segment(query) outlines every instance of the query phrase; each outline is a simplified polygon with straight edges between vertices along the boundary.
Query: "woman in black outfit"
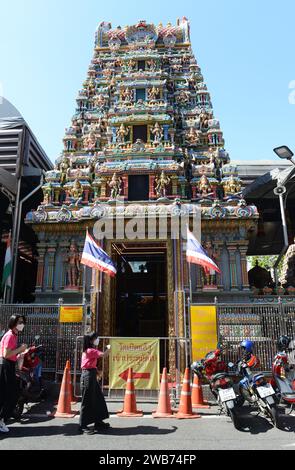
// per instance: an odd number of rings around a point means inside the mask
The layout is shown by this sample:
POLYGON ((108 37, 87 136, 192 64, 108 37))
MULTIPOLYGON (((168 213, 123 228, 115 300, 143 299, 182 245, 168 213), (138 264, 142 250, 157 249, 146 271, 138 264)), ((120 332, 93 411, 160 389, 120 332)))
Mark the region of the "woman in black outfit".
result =
POLYGON ((110 418, 104 397, 97 380, 97 360, 100 358, 109 354, 110 349, 110 345, 108 345, 106 351, 104 353, 98 350, 97 347, 99 343, 98 334, 96 333, 91 333, 84 336, 83 345, 83 351, 81 363, 82 374, 81 377, 81 387, 82 399, 80 415, 79 433, 99 432, 110 427, 109 423, 104 423, 103 420, 110 418), (94 423, 94 430, 91 432, 87 426, 92 423, 94 423))

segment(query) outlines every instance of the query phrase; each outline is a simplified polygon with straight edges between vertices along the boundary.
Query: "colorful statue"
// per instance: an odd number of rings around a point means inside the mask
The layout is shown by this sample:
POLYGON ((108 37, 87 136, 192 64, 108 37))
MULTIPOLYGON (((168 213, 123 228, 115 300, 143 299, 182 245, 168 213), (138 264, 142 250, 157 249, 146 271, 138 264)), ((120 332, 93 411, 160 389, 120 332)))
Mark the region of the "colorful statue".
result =
POLYGON ((72 198, 76 205, 77 205, 81 202, 83 193, 83 189, 81 184, 79 180, 77 178, 69 192, 70 197, 72 198))
POLYGON ((155 183, 156 181, 156 193, 158 198, 163 197, 165 198, 166 196, 166 188, 170 183, 171 179, 167 176, 166 176, 164 171, 163 170, 160 176, 156 178, 155 183))
POLYGON ((151 129, 151 132, 154 136, 154 143, 160 143, 162 140, 163 136, 163 132, 162 127, 158 124, 160 123, 156 122, 154 128, 151 129))
POLYGON ((111 199, 115 199, 121 194, 122 186, 122 181, 120 177, 119 178, 115 172, 114 174, 111 181, 108 184, 111 189, 111 199))
POLYGON ((206 175, 202 175, 202 176, 200 179, 198 187, 199 187, 199 193, 203 195, 207 195, 212 191, 210 183, 206 175))
POLYGON ((64 157, 59 165, 59 169, 61 172, 61 181, 60 179, 61 184, 64 184, 66 182, 67 178, 67 172, 70 167, 70 162, 68 158, 69 157, 64 157))
POLYGON ((133 90, 130 88, 126 88, 121 91, 121 97, 122 101, 128 102, 132 102, 134 97, 133 90))
POLYGON ((129 127, 125 128, 124 124, 121 124, 120 128, 118 129, 116 134, 117 136, 117 142, 122 144, 125 143, 125 138, 129 133, 130 129, 129 127))
POLYGON ((154 85, 152 88, 148 90, 148 99, 151 101, 157 100, 159 98, 160 94, 160 89, 155 87, 154 85))
POLYGON ((195 128, 191 127, 190 128, 186 135, 186 140, 189 144, 190 145, 195 145, 199 143, 200 141, 200 133, 195 128))
POLYGON ((70 246, 70 247, 67 258, 67 289, 71 288, 78 289, 79 285, 80 260, 78 250, 76 245, 73 241, 70 246))
POLYGON ((105 106, 106 102, 106 98, 101 94, 100 94, 96 97, 95 98, 95 106, 99 107, 100 108, 105 106))
POLYGON ((199 113, 200 125, 200 130, 207 129, 208 129, 208 123, 212 116, 212 115, 207 112, 202 108, 200 115, 199 113))
POLYGON ((231 175, 228 180, 224 183, 224 187, 225 193, 232 194, 234 194, 240 192, 241 188, 241 184, 239 180, 237 179, 232 175, 231 175))
MULTIPOLYGON (((204 288, 216 288, 216 273, 217 272, 212 269, 204 267, 203 269, 202 267, 203 274, 203 278, 204 288)), ((212 241, 206 241, 204 245, 204 249, 205 249, 209 257, 216 263, 216 259, 217 255, 211 242, 212 241)))

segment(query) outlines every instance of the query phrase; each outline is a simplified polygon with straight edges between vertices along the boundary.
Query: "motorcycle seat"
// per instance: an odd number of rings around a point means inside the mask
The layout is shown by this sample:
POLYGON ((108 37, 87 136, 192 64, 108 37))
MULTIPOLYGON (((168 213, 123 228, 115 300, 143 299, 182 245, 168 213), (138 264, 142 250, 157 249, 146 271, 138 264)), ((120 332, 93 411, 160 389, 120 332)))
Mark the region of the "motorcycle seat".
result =
POLYGON ((293 393, 282 393, 281 395, 283 399, 287 400, 291 400, 295 402, 295 392, 293 393))

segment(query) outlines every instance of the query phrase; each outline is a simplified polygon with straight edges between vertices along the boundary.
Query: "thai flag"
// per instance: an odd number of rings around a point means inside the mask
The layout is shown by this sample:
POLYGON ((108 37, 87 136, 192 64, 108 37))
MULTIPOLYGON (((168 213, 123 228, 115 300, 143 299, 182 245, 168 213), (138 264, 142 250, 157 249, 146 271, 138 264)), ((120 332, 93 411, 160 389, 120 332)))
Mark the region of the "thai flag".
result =
POLYGON ((104 272, 109 275, 113 277, 116 275, 117 271, 113 262, 107 254, 87 232, 83 253, 81 259, 81 263, 87 266, 98 270, 104 272))
POLYGON ((187 249, 186 256, 188 262, 200 265, 206 270, 213 270, 221 274, 220 270, 213 260, 209 257, 207 253, 195 237, 192 232, 187 229, 187 249))

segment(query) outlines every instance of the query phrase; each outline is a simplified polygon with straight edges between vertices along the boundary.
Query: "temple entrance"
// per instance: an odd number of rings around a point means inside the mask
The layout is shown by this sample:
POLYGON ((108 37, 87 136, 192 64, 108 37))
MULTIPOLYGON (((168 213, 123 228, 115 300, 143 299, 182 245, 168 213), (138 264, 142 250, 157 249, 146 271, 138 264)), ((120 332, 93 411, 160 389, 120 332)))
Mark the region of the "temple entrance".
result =
POLYGON ((150 244, 149 246, 138 244, 116 244, 118 269, 116 288, 115 335, 123 337, 162 337, 167 336, 167 272, 166 249, 165 244, 150 244))

